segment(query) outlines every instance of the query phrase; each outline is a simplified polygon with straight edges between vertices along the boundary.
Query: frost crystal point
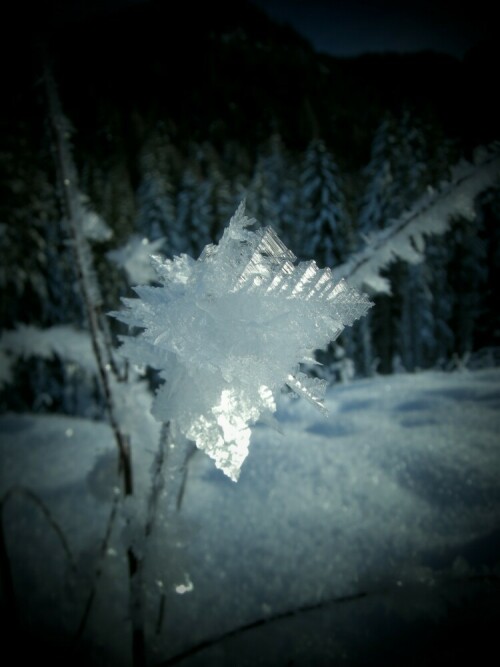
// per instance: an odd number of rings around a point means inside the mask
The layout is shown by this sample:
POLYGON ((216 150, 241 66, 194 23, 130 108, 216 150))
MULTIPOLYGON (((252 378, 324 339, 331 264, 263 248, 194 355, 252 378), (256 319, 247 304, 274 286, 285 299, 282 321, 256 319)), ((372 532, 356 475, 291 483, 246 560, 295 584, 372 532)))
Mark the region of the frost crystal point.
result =
POLYGON ((310 358, 312 350, 324 347, 341 333, 342 329, 366 313, 371 304, 368 299, 344 282, 334 283, 330 269, 319 269, 314 261, 295 263, 296 258, 270 227, 249 230, 256 221, 247 217, 242 202, 217 245, 207 245, 197 261, 184 254, 171 260, 152 258, 159 286, 137 286, 138 299, 123 299, 126 309, 111 314, 131 326, 142 329, 138 336, 122 336, 121 352, 135 364, 147 364, 159 370, 165 382, 158 391, 153 406, 153 414, 159 421, 175 420, 178 430, 214 459, 216 465, 235 482, 248 452, 252 425, 261 417, 276 412, 276 395, 285 383, 296 393, 322 408, 325 383, 300 372, 300 363, 310 358))

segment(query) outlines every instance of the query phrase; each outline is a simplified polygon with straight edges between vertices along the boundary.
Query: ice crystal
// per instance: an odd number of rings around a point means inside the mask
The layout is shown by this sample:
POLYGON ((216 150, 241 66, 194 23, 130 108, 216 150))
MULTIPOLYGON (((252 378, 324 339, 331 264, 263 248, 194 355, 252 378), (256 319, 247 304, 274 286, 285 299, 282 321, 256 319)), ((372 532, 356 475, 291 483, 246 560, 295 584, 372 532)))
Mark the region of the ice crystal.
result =
POLYGON ((134 287, 139 299, 123 299, 126 309, 112 314, 120 320, 142 330, 137 336, 123 336, 121 352, 135 364, 147 364, 159 370, 164 381, 155 398, 152 414, 160 421, 175 421, 176 428, 214 459, 216 465, 235 482, 248 452, 252 425, 259 419, 271 416, 276 410, 276 398, 283 385, 321 408, 326 383, 300 372, 300 363, 310 359, 313 350, 325 347, 340 334, 344 327, 366 313, 371 304, 368 299, 343 281, 334 284, 330 268, 319 269, 314 261, 295 263, 296 257, 281 241, 271 227, 250 229, 257 221, 247 217, 242 202, 217 245, 207 245, 198 260, 182 255, 171 260, 152 257, 159 285, 134 287))
POLYGON ((133 283, 146 283, 153 282, 156 277, 156 273, 151 266, 150 258, 152 254, 159 251, 165 242, 163 238, 151 242, 146 238, 142 238, 137 235, 132 235, 126 244, 122 247, 108 252, 107 257, 118 266, 124 269, 130 282, 133 283))

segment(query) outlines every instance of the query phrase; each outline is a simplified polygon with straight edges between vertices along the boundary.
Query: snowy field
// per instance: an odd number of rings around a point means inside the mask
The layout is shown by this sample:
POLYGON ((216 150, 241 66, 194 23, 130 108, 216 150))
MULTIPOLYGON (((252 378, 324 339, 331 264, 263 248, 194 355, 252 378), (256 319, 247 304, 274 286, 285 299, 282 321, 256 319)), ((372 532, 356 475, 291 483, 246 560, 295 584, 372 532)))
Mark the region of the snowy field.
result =
MULTIPOLYGON (((229 666, 342 665, 448 665, 461 656, 486 665, 485 651, 494 643, 500 618, 500 369, 446 373, 436 372, 380 377, 331 388, 325 401, 330 414, 326 418, 303 400, 283 397, 277 415, 283 433, 258 424, 238 484, 225 477, 202 451, 191 456, 179 509, 163 496, 156 526, 145 550, 146 622, 149 665, 229 666)), ((66 417, 8 414, 0 418, 0 489, 2 496, 15 485, 18 489, 3 504, 4 534, 24 636, 68 646, 77 630, 98 569, 96 595, 70 664, 131 665, 127 578, 123 510, 118 511, 104 558, 99 557, 117 481, 115 447, 108 425, 66 417)), ((133 449, 137 488, 145 488, 154 451, 133 449)))

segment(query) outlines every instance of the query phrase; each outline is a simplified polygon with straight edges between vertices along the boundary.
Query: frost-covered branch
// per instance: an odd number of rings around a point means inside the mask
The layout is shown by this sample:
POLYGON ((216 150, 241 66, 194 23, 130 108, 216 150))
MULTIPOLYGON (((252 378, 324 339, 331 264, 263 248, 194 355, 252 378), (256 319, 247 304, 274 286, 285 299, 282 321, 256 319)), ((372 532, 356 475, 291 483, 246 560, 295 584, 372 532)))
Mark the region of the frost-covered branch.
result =
MULTIPOLYGON (((76 168, 74 164, 69 144, 70 130, 69 124, 62 112, 55 84, 49 66, 45 66, 45 84, 55 148, 55 156, 71 240, 79 286, 86 311, 91 338, 92 347, 97 364, 98 374, 104 394, 109 420, 113 431, 119 454, 120 470, 123 482, 124 495, 130 499, 133 495, 133 485, 132 464, 129 439, 120 422, 117 403, 113 391, 115 377, 113 373, 115 366, 106 326, 102 320, 100 306, 102 302, 98 282, 94 272, 91 251, 85 233, 88 226, 85 221, 85 211, 78 188, 76 168)), ((132 626, 132 654, 134 667, 142 667, 145 663, 145 647, 140 570, 140 562, 131 545, 127 547, 127 557, 130 588, 130 599, 129 608, 132 626)))
POLYGON ((57 537, 69 564, 71 572, 74 576, 77 570, 75 560, 70 548, 63 530, 55 519, 44 501, 35 493, 29 489, 19 486, 13 486, 0 499, 0 579, 3 597, 2 604, 8 610, 5 615, 7 623, 4 627, 5 632, 17 633, 19 621, 14 584, 4 531, 4 511, 10 500, 16 496, 20 496, 29 500, 37 506, 57 537))
POLYGON ((429 188, 427 193, 420 198, 412 208, 386 228, 369 236, 363 249, 333 271, 334 278, 338 280, 342 278, 348 279, 351 285, 360 289, 367 289, 372 293, 391 293, 389 280, 380 275, 381 270, 398 258, 415 265, 424 259, 425 237, 429 235, 439 235, 445 233, 449 227, 453 217, 458 215, 470 219, 474 218, 474 199, 482 191, 494 185, 500 174, 500 147, 495 145, 488 151, 484 151, 475 164, 461 162, 453 169, 451 181, 437 190, 429 188))
POLYGON ((106 529, 99 551, 98 560, 94 571, 93 582, 85 604, 84 609, 73 640, 73 647, 78 646, 85 629, 97 592, 97 588, 103 572, 105 559, 107 555, 113 527, 116 519, 118 507, 118 494, 114 492, 111 509, 108 519, 106 529))
POLYGON ((19 324, 15 329, 3 331, 0 337, 0 347, 10 355, 11 359, 18 357, 26 359, 32 356, 36 356, 48 360, 56 357, 77 364, 91 373, 97 373, 96 361, 88 333, 77 329, 71 325, 57 325, 46 328, 41 328, 34 325, 19 324))
POLYGON ((116 408, 112 390, 111 370, 113 367, 110 350, 105 337, 99 311, 99 307, 102 301, 98 283, 93 269, 91 253, 84 231, 85 225, 84 221, 85 213, 78 188, 77 175, 69 144, 70 130, 69 124, 62 112, 55 84, 50 69, 45 67, 45 83, 51 124, 54 138, 56 163, 61 184, 62 194, 75 262, 75 267, 90 329, 92 349, 97 363, 98 375, 103 389, 108 413, 119 451, 121 468, 123 474, 125 495, 131 494, 133 487, 128 438, 121 428, 116 413, 116 408))

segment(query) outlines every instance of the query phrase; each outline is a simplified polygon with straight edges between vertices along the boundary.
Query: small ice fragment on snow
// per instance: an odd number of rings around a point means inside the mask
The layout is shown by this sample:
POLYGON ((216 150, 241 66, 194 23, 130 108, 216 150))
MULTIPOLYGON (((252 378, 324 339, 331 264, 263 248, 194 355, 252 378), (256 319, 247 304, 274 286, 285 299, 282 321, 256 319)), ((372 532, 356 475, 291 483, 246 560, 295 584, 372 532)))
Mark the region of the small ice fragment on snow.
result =
POLYGON ((185 574, 185 582, 174 586, 176 594, 182 595, 190 592, 194 589, 194 585, 190 579, 188 574, 185 574))

